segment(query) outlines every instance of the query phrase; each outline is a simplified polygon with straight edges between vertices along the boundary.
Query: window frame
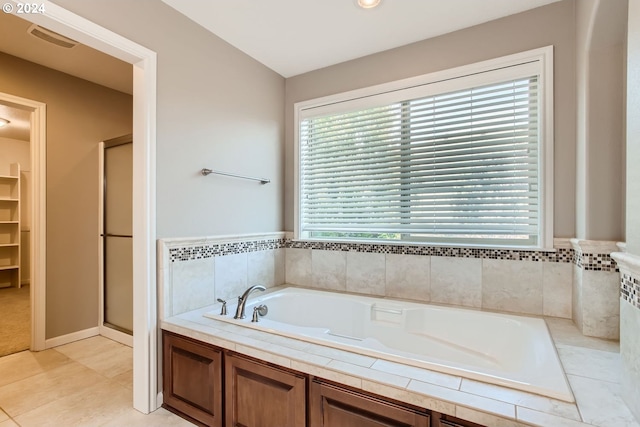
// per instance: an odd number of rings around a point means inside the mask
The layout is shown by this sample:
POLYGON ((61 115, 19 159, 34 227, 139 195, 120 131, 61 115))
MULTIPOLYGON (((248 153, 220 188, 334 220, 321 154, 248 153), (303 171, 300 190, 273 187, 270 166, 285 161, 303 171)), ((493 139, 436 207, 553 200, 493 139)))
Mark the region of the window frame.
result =
POLYGON ((295 103, 294 112, 294 240, 309 241, 328 241, 333 242, 405 244, 430 246, 477 247, 523 249, 553 249, 553 151, 554 144, 553 99, 553 45, 423 75, 295 103), (508 72, 508 68, 529 63, 536 63, 539 70, 540 145, 539 150, 538 175, 540 190, 540 221, 537 245, 512 245, 484 243, 460 243, 414 240, 375 240, 347 238, 341 239, 334 238, 328 239, 303 237, 301 230, 301 175, 300 123, 305 117, 319 115, 325 112, 336 113, 346 109, 352 109, 360 103, 364 109, 372 96, 382 100, 389 96, 390 102, 397 100, 397 92, 410 92, 415 88, 436 84, 446 88, 451 85, 451 91, 460 88, 460 77, 467 84, 477 78, 479 86, 493 79, 498 83, 508 72), (343 107, 340 103, 348 103, 348 107, 343 107))

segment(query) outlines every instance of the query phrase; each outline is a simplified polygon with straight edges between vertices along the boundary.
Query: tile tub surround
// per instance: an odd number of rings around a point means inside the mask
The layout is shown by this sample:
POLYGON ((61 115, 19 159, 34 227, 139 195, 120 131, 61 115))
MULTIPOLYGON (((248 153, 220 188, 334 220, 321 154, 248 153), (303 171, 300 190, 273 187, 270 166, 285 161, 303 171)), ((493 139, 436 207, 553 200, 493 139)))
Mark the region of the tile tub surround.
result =
POLYGON ((315 288, 409 299, 478 308, 487 308, 519 313, 571 318, 571 284, 573 252, 566 240, 557 240, 557 248, 549 251, 439 247, 410 244, 347 243, 295 241, 288 232, 250 235, 179 239, 161 239, 158 243, 158 276, 162 318, 214 303, 217 298, 233 299, 251 284, 262 283, 269 287, 286 283, 315 288))
POLYGON ((608 254, 617 248, 612 242, 556 239, 554 250, 523 250, 438 247, 411 244, 353 243, 292 240, 288 232, 237 236, 181 239, 163 239, 158 242, 161 317, 166 317, 214 303, 217 298, 233 299, 251 284, 261 283, 268 287, 286 283, 322 289, 410 299, 420 301, 573 319, 585 335, 617 340, 619 333, 618 279, 616 264, 608 254))
POLYGON ((618 250, 616 242, 570 239, 574 255, 573 259, 574 269, 572 288, 573 298, 572 302, 573 320, 584 335, 608 339, 619 339, 620 329, 620 310, 619 306, 620 290, 620 281, 617 264, 610 254, 618 250))
POLYGON ((621 297, 620 302, 620 350, 622 362, 621 385, 623 398, 637 419, 640 420, 640 256, 627 253, 613 253, 612 256, 618 264, 620 272, 621 297))
POLYGON ((272 233, 250 235, 179 239, 159 239, 158 244, 158 287, 160 306, 159 315, 161 319, 209 305, 214 304, 218 298, 229 300, 236 298, 251 284, 260 283, 269 288, 284 283, 284 233, 272 233))
POLYGON ((522 427, 526 426, 583 427, 589 426, 610 427, 640 427, 621 398, 619 378, 620 356, 617 343, 583 336, 569 319, 545 318, 576 397, 576 405, 524 392, 401 364, 260 331, 204 317, 203 314, 217 308, 212 306, 185 313, 163 320, 161 328, 285 367, 345 384, 367 391, 488 426, 522 427))
POLYGON ((565 318, 572 318, 572 251, 568 246, 549 251, 534 251, 460 248, 439 248, 426 246, 390 244, 357 244, 318 242, 304 242, 287 240, 285 246, 285 279, 288 284, 323 289, 408 299, 418 301, 497 310, 523 314, 544 315, 565 318))

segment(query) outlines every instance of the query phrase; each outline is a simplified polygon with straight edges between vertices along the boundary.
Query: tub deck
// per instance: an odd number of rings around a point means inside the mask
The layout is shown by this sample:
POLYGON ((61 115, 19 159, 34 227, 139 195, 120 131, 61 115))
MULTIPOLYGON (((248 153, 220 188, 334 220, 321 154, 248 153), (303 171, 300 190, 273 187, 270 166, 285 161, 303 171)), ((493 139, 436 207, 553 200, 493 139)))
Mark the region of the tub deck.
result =
POLYGON ((359 389, 487 426, 532 427, 640 427, 620 396, 620 354, 617 342, 583 336, 570 319, 545 318, 577 402, 571 403, 527 392, 377 358, 243 326, 206 317, 203 314, 219 309, 219 305, 209 305, 198 309, 162 319, 159 325, 162 329, 262 360, 280 366, 341 383, 359 389))
POLYGON ((218 309, 204 313, 206 317, 247 327, 391 361, 538 394, 569 402, 575 401, 549 332, 543 319, 424 304, 298 288, 285 288, 272 293, 252 296, 246 306, 246 319, 233 319, 235 305, 228 307, 228 316, 221 316, 218 309), (253 307, 265 303, 270 311, 257 323, 250 322, 253 307))

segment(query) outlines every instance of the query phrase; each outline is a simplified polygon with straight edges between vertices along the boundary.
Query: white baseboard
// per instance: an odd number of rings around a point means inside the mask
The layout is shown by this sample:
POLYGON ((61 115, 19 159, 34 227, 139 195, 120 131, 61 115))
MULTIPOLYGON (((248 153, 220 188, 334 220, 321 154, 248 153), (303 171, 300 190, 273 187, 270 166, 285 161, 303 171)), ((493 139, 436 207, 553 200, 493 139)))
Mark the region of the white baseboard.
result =
POLYGON ((114 341, 119 342, 129 347, 133 347, 133 336, 102 325, 99 329, 99 334, 114 341))
POLYGON ((161 391, 157 393, 156 400, 156 407, 159 408, 162 406, 163 402, 163 392, 161 391))
POLYGON ((45 340, 45 348, 47 349, 70 343, 76 341, 87 338, 99 335, 99 327, 90 328, 65 335, 45 340))

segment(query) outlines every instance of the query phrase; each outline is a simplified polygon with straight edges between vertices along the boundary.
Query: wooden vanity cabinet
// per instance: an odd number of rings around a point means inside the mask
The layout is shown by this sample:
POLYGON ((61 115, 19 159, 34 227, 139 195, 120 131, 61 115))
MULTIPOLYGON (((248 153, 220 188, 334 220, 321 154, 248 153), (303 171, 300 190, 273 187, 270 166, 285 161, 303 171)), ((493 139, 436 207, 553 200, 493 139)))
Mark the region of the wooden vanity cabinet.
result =
POLYGON ((163 333, 163 407, 173 412, 177 412, 189 420, 205 426, 220 427, 224 425, 222 413, 223 405, 223 378, 222 365, 223 353, 221 349, 165 331, 163 333))
POLYGON ((306 391, 307 377, 302 374, 285 370, 278 367, 268 365, 243 356, 228 352, 225 356, 225 417, 227 426, 260 427, 306 427, 306 391))
POLYGON ((431 427, 484 427, 484 426, 467 421, 463 420, 453 417, 445 415, 441 415, 440 417, 434 417, 431 427))
POLYGON ((264 427, 484 427, 473 423, 365 392, 299 372, 277 366, 163 330, 163 407, 199 425, 219 427, 223 426, 264 427))
POLYGON ((406 405, 401 405, 370 395, 347 389, 343 387, 314 379, 310 385, 309 408, 309 427, 341 427, 345 426, 356 427, 430 427, 430 416, 426 411, 412 408, 406 405))

